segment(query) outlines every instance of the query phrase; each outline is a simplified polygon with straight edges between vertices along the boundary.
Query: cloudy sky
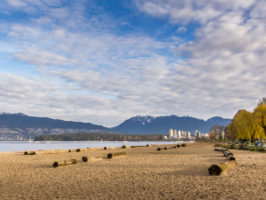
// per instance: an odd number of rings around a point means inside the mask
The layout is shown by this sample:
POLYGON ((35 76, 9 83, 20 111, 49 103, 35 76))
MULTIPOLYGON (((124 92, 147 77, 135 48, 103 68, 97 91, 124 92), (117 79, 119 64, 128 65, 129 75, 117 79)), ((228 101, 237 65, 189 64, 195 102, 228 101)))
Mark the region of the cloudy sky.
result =
POLYGON ((61 119, 88 122, 109 126, 114 126, 135 115, 150 115, 157 116, 174 114, 180 116, 187 115, 204 119, 217 115, 231 118, 240 107, 252 110, 260 99, 266 95, 266 0, 127 0, 0 0, 0 112, 16 113, 20 112, 34 116, 44 116, 61 119))

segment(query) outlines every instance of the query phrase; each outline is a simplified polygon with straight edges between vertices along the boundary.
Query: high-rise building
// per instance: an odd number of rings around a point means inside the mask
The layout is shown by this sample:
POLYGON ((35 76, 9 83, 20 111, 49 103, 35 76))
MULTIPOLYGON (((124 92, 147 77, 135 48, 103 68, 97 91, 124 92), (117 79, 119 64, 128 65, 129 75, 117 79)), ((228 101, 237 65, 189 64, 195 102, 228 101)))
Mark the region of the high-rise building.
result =
POLYGON ((195 132, 195 136, 199 138, 201 137, 201 134, 199 130, 196 130, 195 132))
POLYGON ((177 138, 180 139, 181 139, 181 132, 182 131, 178 130, 177 138))
POLYGON ((221 139, 224 140, 225 138, 225 132, 223 130, 221 133, 221 139))
POLYGON ((177 130, 175 128, 173 138, 176 139, 177 139, 177 130))
POLYGON ((169 139, 172 139, 173 137, 173 133, 174 133, 173 129, 170 129, 169 132, 169 139))
POLYGON ((191 138, 191 134, 188 130, 187 134, 187 138, 190 139, 191 138))

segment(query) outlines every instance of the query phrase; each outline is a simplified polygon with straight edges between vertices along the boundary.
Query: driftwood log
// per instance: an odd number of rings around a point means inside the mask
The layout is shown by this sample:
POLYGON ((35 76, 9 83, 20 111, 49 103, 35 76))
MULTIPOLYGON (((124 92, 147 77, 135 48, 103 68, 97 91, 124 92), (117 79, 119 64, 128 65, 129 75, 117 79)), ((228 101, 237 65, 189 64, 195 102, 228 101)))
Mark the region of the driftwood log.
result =
POLYGON ((231 156, 229 156, 228 159, 230 161, 235 161, 236 160, 235 157, 231 156))
POLYGON ((36 152, 34 151, 26 151, 25 150, 24 155, 36 155, 36 152))
MULTIPOLYGON (((106 147, 106 146, 102 149, 107 150, 116 149, 120 149, 122 147, 106 147)), ((97 150, 95 149, 90 149, 93 150, 97 150)))
POLYGON ((90 163, 101 160, 104 158, 102 157, 90 157, 88 158, 87 156, 83 156, 82 159, 83 162, 90 162, 90 163))
POLYGON ((131 146, 131 148, 135 148, 144 147, 146 146, 142 146, 140 145, 138 146, 131 146))
POLYGON ((66 160, 61 162, 57 162, 57 161, 53 163, 53 167, 55 167, 55 168, 60 166, 64 166, 68 165, 77 164, 77 160, 76 159, 72 159, 70 160, 66 160))
POLYGON ((214 149, 214 151, 218 151, 222 152, 226 149, 216 149, 218 148, 214 149))
POLYGON ((69 151, 67 150, 60 149, 57 149, 53 150, 38 150, 34 152, 39 155, 40 153, 40 155, 43 154, 56 154, 65 153, 69 151))
POLYGON ((233 153, 229 152, 228 150, 224 150, 223 153, 225 157, 233 156, 233 153))
POLYGON ((83 156, 82 159, 83 162, 87 162, 88 161, 88 157, 87 156, 83 156))
POLYGON ((214 151, 218 151, 223 153, 225 157, 233 156, 233 153, 231 152, 227 149, 214 149, 214 151))
POLYGON ((115 153, 111 153, 107 154, 107 158, 110 159, 115 157, 126 156, 126 152, 117 152, 115 153))
POLYGON ((87 151, 90 149, 88 148, 79 148, 77 149, 69 149, 68 152, 82 152, 87 151))
POLYGON ((217 176, 221 175, 228 170, 236 166, 237 164, 238 163, 234 160, 230 160, 232 161, 226 161, 226 162, 222 164, 212 165, 208 170, 210 175, 217 175, 217 176))

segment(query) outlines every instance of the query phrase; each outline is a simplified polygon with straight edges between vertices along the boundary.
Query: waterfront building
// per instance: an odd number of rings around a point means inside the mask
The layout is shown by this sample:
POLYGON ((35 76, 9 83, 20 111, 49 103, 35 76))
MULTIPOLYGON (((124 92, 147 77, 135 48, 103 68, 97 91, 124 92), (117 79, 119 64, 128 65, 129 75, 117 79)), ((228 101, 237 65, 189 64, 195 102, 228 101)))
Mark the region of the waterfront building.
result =
POLYGON ((169 132, 169 139, 172 139, 174 134, 174 133, 173 129, 170 129, 169 132))
POLYGON ((199 130, 196 130, 195 132, 195 136, 199 138, 201 137, 201 134, 199 130))
POLYGON ((175 128, 173 138, 176 139, 177 139, 177 130, 175 128))
POLYGON ((181 132, 182 131, 178 130, 177 138, 180 139, 181 139, 181 132))
POLYGON ((187 138, 190 139, 191 138, 191 134, 188 130, 187 134, 187 138))

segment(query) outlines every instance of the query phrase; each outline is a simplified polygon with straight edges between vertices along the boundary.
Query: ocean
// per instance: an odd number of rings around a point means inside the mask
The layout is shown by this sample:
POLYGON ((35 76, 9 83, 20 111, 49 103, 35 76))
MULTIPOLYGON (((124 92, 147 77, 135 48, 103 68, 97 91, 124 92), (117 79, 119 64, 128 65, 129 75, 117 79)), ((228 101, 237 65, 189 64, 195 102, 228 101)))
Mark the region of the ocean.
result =
POLYGON ((119 141, 48 141, 50 142, 44 141, 36 141, 38 142, 30 141, 0 141, 0 152, 24 151, 29 150, 41 150, 62 149, 69 149, 93 147, 118 147, 123 145, 134 146, 145 146, 148 144, 156 144, 160 145, 165 144, 175 144, 184 143, 181 141, 125 141, 127 142, 119 141))

